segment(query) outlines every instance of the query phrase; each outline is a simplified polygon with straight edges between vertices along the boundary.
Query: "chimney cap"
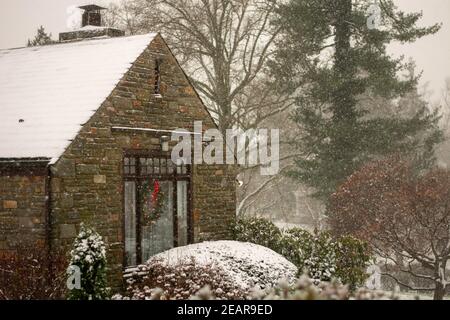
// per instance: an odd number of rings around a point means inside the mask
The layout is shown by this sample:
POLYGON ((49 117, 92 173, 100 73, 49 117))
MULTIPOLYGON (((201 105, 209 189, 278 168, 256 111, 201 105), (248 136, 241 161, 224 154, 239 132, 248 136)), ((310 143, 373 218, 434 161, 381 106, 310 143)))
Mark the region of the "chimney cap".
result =
POLYGON ((106 8, 95 5, 91 4, 93 5, 86 5, 78 7, 79 8, 83 10, 90 11, 102 10, 106 10, 106 8))

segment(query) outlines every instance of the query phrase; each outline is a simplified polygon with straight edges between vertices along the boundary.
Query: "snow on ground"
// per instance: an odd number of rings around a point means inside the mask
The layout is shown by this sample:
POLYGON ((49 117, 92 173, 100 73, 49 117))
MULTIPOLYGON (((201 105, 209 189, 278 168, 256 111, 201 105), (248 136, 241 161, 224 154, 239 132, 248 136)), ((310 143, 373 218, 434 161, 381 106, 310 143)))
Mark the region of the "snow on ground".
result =
POLYGON ((288 230, 296 228, 298 228, 309 231, 310 232, 314 232, 314 227, 310 225, 302 224, 291 223, 282 221, 275 221, 274 224, 280 229, 284 230, 288 230))
MULTIPOLYGON (((432 293, 428 293, 409 291, 403 291, 401 292, 395 291, 395 295, 397 296, 399 300, 433 300, 433 295, 432 293)), ((447 295, 444 299, 445 300, 450 300, 450 296, 447 295)), ((383 291, 387 294, 391 294, 391 292, 387 291, 383 291)))
POLYGON ((215 242, 206 242, 175 248, 159 254, 151 258, 147 263, 151 263, 154 259, 159 260, 172 266, 184 261, 188 261, 194 258, 197 263, 207 265, 214 265, 221 269, 240 287, 244 289, 250 289, 257 285, 262 289, 276 285, 282 280, 294 282, 297 271, 296 266, 284 258, 284 257, 269 249, 255 244, 230 241, 219 241, 215 242))

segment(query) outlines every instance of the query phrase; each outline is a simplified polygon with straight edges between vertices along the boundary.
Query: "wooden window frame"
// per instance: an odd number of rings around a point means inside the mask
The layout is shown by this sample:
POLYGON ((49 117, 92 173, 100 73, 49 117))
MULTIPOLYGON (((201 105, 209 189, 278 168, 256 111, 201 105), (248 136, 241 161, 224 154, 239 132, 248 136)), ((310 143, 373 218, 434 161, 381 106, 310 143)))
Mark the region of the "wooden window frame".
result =
POLYGON ((194 241, 193 212, 192 208, 193 198, 192 165, 185 165, 186 169, 186 173, 178 174, 176 164, 172 174, 158 174, 152 173, 141 174, 141 167, 140 158, 151 158, 166 159, 171 161, 170 154, 159 152, 149 152, 133 150, 128 150, 123 153, 122 164, 122 174, 123 180, 122 184, 123 194, 122 223, 123 245, 123 264, 124 268, 131 267, 127 263, 125 240, 125 182, 135 182, 136 186, 136 202, 135 206, 136 212, 136 265, 142 264, 142 247, 141 217, 142 213, 140 208, 141 194, 138 189, 142 186, 142 182, 147 179, 155 179, 163 181, 171 181, 173 184, 173 233, 174 239, 173 248, 178 247, 178 234, 177 181, 187 181, 187 243, 191 245, 194 241), (124 172, 126 158, 135 158, 136 169, 134 174, 124 172))

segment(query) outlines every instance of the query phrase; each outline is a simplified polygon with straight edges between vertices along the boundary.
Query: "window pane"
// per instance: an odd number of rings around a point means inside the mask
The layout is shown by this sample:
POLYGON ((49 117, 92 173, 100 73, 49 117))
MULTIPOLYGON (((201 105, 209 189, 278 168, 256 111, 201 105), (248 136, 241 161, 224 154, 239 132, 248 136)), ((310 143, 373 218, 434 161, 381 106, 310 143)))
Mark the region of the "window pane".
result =
POLYGON ((161 174, 166 174, 167 172, 167 166, 166 159, 161 159, 161 174))
POLYGON ((147 158, 147 173, 149 174, 153 173, 153 161, 150 157, 148 160, 147 158))
POLYGON ((188 244, 188 198, 187 200, 188 194, 188 181, 177 181, 177 206, 178 228, 178 246, 184 246, 188 244))
POLYGON ((159 159, 155 158, 154 161, 154 172, 155 174, 159 174, 160 172, 159 164, 160 165, 159 159))
POLYGON ((167 159, 168 173, 169 174, 173 174, 174 170, 174 163, 169 159, 167 159))
POLYGON ((174 240, 174 235, 173 230, 174 226, 173 213, 173 183, 169 181, 159 181, 160 193, 157 199, 157 203, 153 203, 154 198, 152 195, 154 191, 154 180, 151 180, 144 184, 141 190, 142 194, 141 197, 142 201, 141 205, 142 211, 142 244, 142 261, 145 262, 152 256, 163 251, 173 248, 174 240), (153 209, 157 209, 156 213, 153 209))
POLYGON ((141 170, 140 174, 143 175, 147 174, 146 159, 147 158, 140 158, 140 172, 141 170))
POLYGON ((177 167, 177 174, 187 174, 187 166, 183 164, 177 167))
POLYGON ((125 248, 126 262, 127 266, 132 266, 136 265, 136 187, 135 182, 129 182, 125 182, 125 187, 124 191, 125 195, 125 248))

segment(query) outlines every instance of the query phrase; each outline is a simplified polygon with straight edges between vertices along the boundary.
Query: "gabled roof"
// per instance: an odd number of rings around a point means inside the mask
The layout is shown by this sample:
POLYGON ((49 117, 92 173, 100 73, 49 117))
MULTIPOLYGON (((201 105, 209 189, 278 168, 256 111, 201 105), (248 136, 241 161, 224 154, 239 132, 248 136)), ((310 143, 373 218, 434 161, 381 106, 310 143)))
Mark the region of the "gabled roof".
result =
POLYGON ((0 50, 0 158, 49 158, 54 162, 58 159, 76 136, 81 128, 90 118, 110 94, 122 77, 157 34, 92 40, 45 46, 16 49, 0 50))

